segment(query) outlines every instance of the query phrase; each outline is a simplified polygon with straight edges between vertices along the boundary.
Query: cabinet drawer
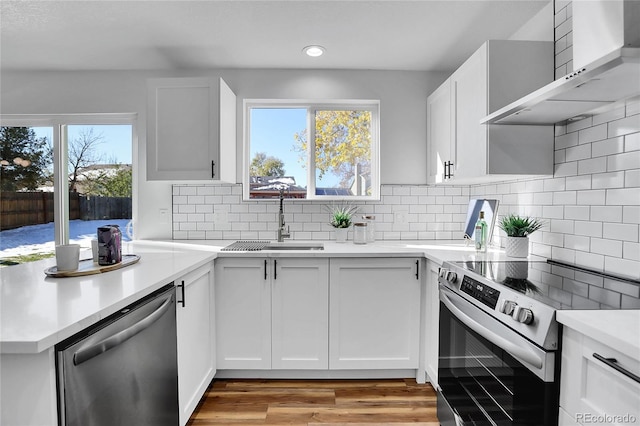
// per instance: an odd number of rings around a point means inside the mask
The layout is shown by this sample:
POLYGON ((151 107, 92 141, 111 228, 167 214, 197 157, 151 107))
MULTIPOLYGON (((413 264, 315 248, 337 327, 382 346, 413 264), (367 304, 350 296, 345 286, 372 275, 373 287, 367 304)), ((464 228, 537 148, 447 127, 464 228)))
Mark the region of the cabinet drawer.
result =
POLYGON ((640 377, 640 360, 631 358, 617 351, 571 329, 565 328, 563 343, 561 390, 561 405, 570 417, 583 424, 596 424, 619 425, 640 424, 640 384, 596 357, 594 353, 608 359, 616 359, 615 364, 640 377))

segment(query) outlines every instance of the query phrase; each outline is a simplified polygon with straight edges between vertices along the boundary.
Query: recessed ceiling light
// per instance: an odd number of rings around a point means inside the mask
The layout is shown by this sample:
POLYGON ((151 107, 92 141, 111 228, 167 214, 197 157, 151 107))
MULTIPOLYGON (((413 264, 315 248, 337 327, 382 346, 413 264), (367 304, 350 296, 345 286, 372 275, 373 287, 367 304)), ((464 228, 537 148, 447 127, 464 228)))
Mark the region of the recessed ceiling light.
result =
POLYGON ((311 57, 318 57, 322 55, 325 51, 324 47, 317 45, 311 45, 303 48, 303 52, 307 55, 311 57))

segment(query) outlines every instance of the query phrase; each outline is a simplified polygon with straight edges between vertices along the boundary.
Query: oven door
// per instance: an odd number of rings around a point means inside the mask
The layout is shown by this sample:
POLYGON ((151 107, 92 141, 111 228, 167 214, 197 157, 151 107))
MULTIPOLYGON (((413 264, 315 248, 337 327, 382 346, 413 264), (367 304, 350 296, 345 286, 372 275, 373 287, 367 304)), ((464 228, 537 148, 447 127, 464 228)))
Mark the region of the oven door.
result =
POLYGON ((479 425, 507 426, 520 425, 557 425, 558 411, 558 381, 554 369, 557 353, 544 351, 446 287, 440 286, 440 305, 438 417, 442 426, 479 425))

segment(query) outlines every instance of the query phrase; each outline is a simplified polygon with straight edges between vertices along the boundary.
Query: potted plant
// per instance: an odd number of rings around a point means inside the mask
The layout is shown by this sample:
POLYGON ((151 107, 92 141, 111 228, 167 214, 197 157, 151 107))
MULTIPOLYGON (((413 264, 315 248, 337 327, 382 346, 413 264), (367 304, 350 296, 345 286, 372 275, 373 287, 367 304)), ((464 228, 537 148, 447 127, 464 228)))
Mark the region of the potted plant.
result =
POLYGON ((329 208, 331 216, 330 225, 335 228, 336 238, 336 242, 345 242, 347 238, 348 229, 351 225, 353 216, 357 210, 357 207, 346 205, 342 205, 338 206, 333 206, 329 208))
POLYGON ((520 216, 516 214, 509 214, 509 215, 501 217, 498 223, 498 227, 506 233, 507 237, 505 245, 505 250, 508 257, 527 257, 529 252, 529 241, 528 236, 532 233, 540 229, 545 223, 538 219, 527 216, 520 216))

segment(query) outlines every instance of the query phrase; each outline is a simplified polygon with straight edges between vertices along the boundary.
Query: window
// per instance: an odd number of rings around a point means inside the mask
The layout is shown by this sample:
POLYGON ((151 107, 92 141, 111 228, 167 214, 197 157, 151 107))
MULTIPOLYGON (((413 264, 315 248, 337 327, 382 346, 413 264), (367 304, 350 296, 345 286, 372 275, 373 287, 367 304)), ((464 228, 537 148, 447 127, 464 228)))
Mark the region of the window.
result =
POLYGON ((55 244, 79 243, 88 250, 98 227, 107 224, 119 224, 123 231, 123 239, 132 238, 132 211, 134 115, 40 116, 2 116, 0 123, 0 159, 2 178, 2 198, 0 206, 0 262, 4 264, 18 263, 53 256, 55 244))
POLYGON ((244 200, 278 197, 280 190, 284 190, 285 196, 290 198, 321 199, 379 200, 379 126, 378 113, 379 105, 377 101, 315 102, 245 100, 245 163, 243 180, 244 200))

